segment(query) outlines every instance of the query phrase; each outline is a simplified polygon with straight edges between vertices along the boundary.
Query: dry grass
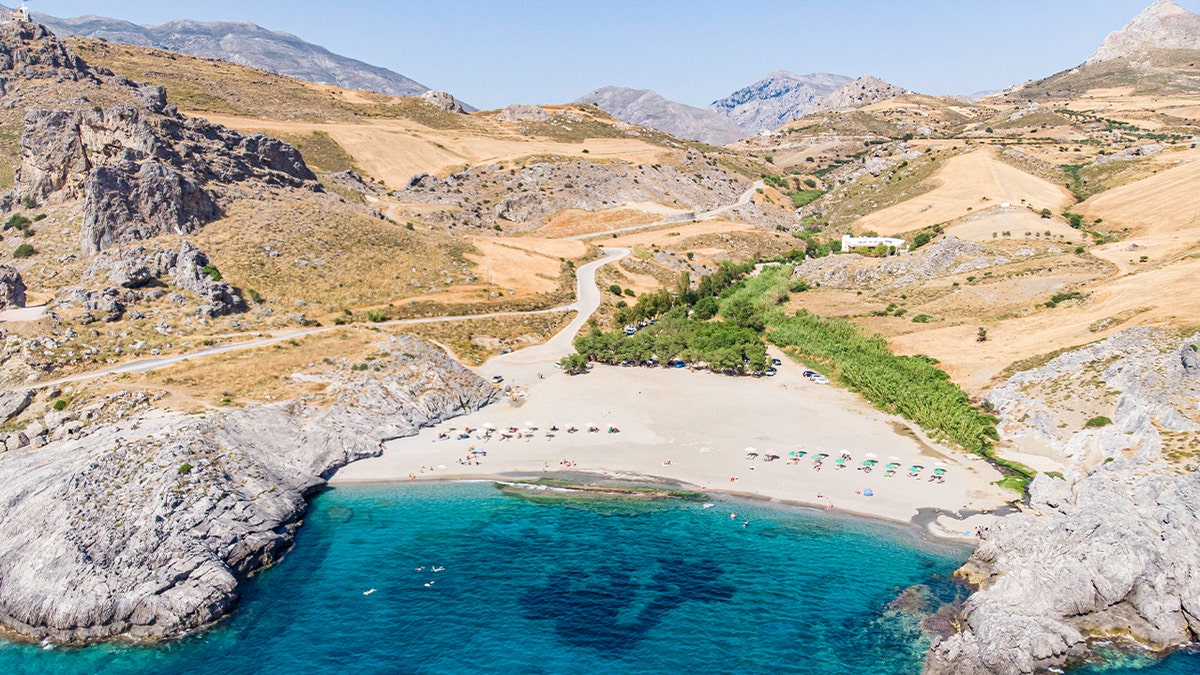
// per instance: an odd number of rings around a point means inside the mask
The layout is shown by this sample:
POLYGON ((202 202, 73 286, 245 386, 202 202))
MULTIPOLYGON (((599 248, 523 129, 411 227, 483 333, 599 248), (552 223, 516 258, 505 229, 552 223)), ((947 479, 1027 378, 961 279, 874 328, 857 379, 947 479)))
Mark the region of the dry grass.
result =
POLYGON ((502 349, 515 350, 545 342, 569 323, 574 318, 574 312, 567 311, 533 315, 444 322, 405 326, 392 330, 401 334, 409 335, 438 343, 448 349, 463 363, 479 365, 502 349))
POLYGON ((279 312, 331 313, 347 307, 373 306, 424 294, 447 285, 446 278, 458 283, 471 274, 471 264, 464 256, 470 245, 439 230, 415 229, 369 217, 359 208, 340 204, 336 198, 315 196, 309 199, 247 200, 233 204, 225 218, 210 224, 193 236, 196 245, 207 252, 226 279, 241 289, 254 289, 279 312), (295 310, 294 303, 302 299, 310 307, 295 310))

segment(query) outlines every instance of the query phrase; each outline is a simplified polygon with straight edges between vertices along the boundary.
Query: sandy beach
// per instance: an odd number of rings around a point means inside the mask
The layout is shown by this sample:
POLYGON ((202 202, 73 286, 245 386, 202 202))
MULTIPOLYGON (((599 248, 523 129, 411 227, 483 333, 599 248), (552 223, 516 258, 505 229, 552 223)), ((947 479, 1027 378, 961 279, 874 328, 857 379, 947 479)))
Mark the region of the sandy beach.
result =
MULTIPOLYGON (((803 367, 774 352, 783 362, 774 377, 731 377, 685 369, 596 366, 587 374, 570 377, 545 360, 561 346, 551 343, 494 359, 480 369, 481 376, 500 375, 513 392, 501 402, 471 415, 455 418, 412 437, 388 442, 382 456, 357 462, 340 470, 330 483, 532 477, 563 472, 635 479, 653 477, 679 482, 710 492, 751 496, 909 523, 922 507, 950 513, 994 510, 1014 495, 991 484, 1002 476, 984 461, 927 441, 900 418, 880 413, 855 395, 836 386, 814 384, 802 376, 803 367), (936 468, 944 471, 943 483, 930 481, 936 468), (878 462, 869 473, 860 468, 870 458, 878 462), (890 462, 900 465, 892 476, 884 475, 890 462), (836 462, 844 452, 851 457, 841 469, 836 462), (828 454, 817 470, 813 460, 821 453, 828 454), (911 478, 908 469, 915 464, 923 467, 911 478)), ((942 516, 929 529, 936 536, 962 538, 990 520, 987 515, 960 521, 942 516)))

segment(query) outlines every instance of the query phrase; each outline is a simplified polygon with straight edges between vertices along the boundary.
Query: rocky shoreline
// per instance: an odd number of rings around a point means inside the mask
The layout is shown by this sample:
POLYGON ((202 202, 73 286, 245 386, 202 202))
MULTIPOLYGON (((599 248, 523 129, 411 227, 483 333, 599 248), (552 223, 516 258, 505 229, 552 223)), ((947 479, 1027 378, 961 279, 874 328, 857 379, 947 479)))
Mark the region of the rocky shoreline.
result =
POLYGON ((353 371, 347 364, 293 376, 325 385, 321 399, 189 414, 144 407, 117 422, 36 448, 31 446, 0 454, 0 543, 0 626, 11 635, 63 644, 81 644, 116 639, 147 641, 178 637, 220 619, 236 606, 240 584, 253 573, 278 561, 289 548, 306 510, 306 499, 342 465, 379 453, 382 440, 414 434, 419 428, 482 407, 494 399, 497 390, 436 349, 410 338, 396 338, 389 348, 396 357, 382 361, 377 372, 353 371))
POLYGON ((1200 641, 1200 477, 1193 464, 1181 465, 1193 450, 1178 439, 1195 438, 1195 405, 1200 388, 1196 335, 1183 340, 1149 328, 1135 328, 1054 358, 1045 365, 1021 372, 989 394, 1007 438, 1029 436, 1056 449, 1067 462, 1062 476, 1041 473, 1031 484, 1026 512, 1005 516, 983 534, 979 547, 957 574, 977 588, 931 648, 924 671, 929 675, 1016 675, 1060 668, 1093 659, 1097 642, 1123 644, 1157 653, 1166 653, 1200 641), (1105 418, 1078 431, 1063 431, 1068 410, 1050 397, 1061 380, 1103 388, 1112 419, 1105 418))

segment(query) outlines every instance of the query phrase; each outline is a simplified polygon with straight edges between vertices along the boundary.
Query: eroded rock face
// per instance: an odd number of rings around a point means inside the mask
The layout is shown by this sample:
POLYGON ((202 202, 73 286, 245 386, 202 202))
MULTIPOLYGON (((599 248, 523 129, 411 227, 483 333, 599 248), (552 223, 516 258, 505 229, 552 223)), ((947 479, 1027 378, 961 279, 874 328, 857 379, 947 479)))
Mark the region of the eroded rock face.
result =
POLYGON ((81 252, 88 256, 115 245, 141 240, 165 233, 189 234, 220 215, 219 200, 231 185, 253 181, 265 187, 279 186, 317 190, 318 186, 296 149, 278 140, 255 134, 247 136, 203 121, 180 117, 164 103, 161 89, 154 87, 139 91, 147 106, 64 111, 32 110, 26 115, 22 146, 22 162, 16 171, 9 203, 29 197, 39 202, 53 203, 81 198, 85 200, 81 252))
POLYGON ((479 408, 492 400, 496 390, 431 346, 402 337, 388 348, 402 358, 382 362, 382 373, 356 373, 346 367, 304 376, 327 383, 328 407, 299 401, 194 415, 148 409, 115 424, 73 430, 70 435, 36 449, 29 444, 0 455, 0 597, 0 626, 31 638, 74 643, 124 637, 152 639, 178 636, 221 617, 235 605, 240 582, 250 573, 277 560, 288 549, 305 509, 304 497, 321 486, 334 469, 356 459, 377 454, 382 440, 413 434, 419 427, 479 408))
POLYGON ((26 287, 18 270, 11 266, 5 265, 0 265, 0 309, 19 307, 24 307, 26 303, 26 287))
POLYGON ((1088 637, 1125 636, 1156 650, 1192 643, 1200 633, 1200 500, 1200 475, 1139 475, 1132 461, 1121 459, 1104 465, 1074 485, 1040 474, 1031 487, 1031 503, 1042 515, 1010 515, 992 527, 960 573, 981 586, 964 607, 961 633, 934 642, 925 669, 931 675, 1015 674, 1035 672, 1077 660, 1086 653, 1088 637))
POLYGON ((0 24, 0 95, 5 94, 12 79, 63 79, 75 81, 92 77, 85 63, 61 44, 45 26, 28 22, 6 21, 0 24))

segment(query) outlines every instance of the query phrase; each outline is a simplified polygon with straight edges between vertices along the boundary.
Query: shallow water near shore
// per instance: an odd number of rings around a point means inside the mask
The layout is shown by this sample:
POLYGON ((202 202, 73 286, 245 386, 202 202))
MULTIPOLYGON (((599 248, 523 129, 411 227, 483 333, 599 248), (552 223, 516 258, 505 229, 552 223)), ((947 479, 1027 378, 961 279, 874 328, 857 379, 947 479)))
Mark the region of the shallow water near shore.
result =
MULTIPOLYGON (((490 483, 353 486, 330 490, 316 498, 294 549, 281 564, 250 581, 235 616, 197 637, 157 647, 106 646, 46 650, 34 645, 0 644, 0 671, 11 673, 315 673, 368 672, 425 673, 665 673, 690 672, 918 673, 925 645, 910 601, 903 609, 887 607, 903 589, 922 583, 922 597, 932 605, 961 591, 945 579, 970 553, 962 546, 923 541, 909 528, 741 501, 661 502, 646 508, 612 508, 603 501, 543 503, 503 494, 490 483)), ((1142 673, 1194 672, 1194 657, 1177 658, 1142 673)))

